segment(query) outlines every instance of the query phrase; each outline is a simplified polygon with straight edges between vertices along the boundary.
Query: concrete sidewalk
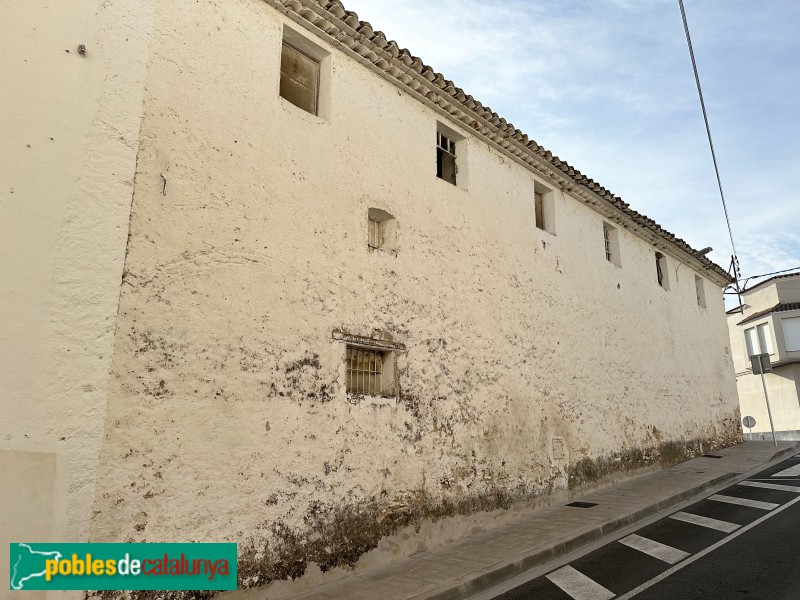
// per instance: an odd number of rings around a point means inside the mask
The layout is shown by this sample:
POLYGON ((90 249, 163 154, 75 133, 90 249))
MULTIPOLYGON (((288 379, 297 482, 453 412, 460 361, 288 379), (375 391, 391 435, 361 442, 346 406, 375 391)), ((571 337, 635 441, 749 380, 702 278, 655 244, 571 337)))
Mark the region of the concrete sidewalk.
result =
POLYGON ((587 509, 563 506, 547 508, 516 521, 392 563, 383 567, 357 574, 327 584, 293 597, 297 600, 376 600, 441 600, 460 599, 512 577, 695 496, 708 489, 727 482, 795 450, 797 442, 779 442, 777 448, 770 442, 749 442, 711 453, 722 458, 702 457, 583 496, 579 501, 598 504, 587 509))

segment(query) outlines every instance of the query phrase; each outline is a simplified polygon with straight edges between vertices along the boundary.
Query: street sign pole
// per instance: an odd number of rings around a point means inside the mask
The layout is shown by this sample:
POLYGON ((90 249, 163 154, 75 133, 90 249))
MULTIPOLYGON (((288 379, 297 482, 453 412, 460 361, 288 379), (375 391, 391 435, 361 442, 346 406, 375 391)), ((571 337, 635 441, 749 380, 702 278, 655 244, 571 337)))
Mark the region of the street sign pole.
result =
POLYGON ((764 391, 766 403, 774 444, 777 448, 777 442, 771 410, 767 390, 764 374, 764 372, 772 372, 771 364, 769 354, 763 353, 761 354, 751 356, 751 362, 753 373, 757 373, 761 375, 762 386, 764 391))
POLYGON ((763 370, 760 375, 765 396, 766 404, 769 418, 774 444, 777 448, 777 443, 771 410, 765 380, 763 370))

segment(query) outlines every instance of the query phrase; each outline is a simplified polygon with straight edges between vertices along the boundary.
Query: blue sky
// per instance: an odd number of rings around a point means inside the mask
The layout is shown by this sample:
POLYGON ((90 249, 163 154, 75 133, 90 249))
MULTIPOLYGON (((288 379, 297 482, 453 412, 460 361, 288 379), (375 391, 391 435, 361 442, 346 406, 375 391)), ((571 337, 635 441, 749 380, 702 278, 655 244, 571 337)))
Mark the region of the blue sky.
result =
MULTIPOLYGON (((701 114, 677 0, 440 0, 431 3, 420 0, 345 0, 345 6, 373 25, 553 152, 698 249, 712 245, 711 259, 727 269, 731 250, 701 114)), ((800 194, 796 181, 800 169, 800 3, 795 0, 684 0, 743 276, 800 267, 800 194)))

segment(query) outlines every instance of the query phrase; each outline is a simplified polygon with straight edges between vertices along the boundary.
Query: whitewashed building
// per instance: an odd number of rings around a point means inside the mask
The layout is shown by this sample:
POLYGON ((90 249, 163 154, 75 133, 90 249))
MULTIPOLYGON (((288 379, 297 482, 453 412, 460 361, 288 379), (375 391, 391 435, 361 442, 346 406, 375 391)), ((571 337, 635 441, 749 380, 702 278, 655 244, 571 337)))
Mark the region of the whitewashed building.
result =
POLYGON ((777 440, 800 440, 800 272, 772 277, 748 288, 742 294, 742 306, 728 311, 728 322, 742 416, 753 416, 757 424, 751 429, 745 429, 745 436, 754 439, 772 439, 764 386, 769 399, 777 440), (767 353, 772 371, 764 374, 764 383, 758 374, 753 374, 750 356, 767 353))
POLYGON ((3 329, 0 461, 1 553, 9 540, 238 541, 244 586, 300 576, 313 561, 324 569, 349 565, 403 525, 488 510, 660 464, 740 441, 739 412, 721 290, 729 282, 725 271, 555 155, 335 2, 238 0, 192 2, 99 0, 78 5, 11 3, 3 21, 2 71, 15 81, 15 94, 2 96, 1 194, 12 219, 2 221, 2 280, 15 283, 0 294, 3 329))

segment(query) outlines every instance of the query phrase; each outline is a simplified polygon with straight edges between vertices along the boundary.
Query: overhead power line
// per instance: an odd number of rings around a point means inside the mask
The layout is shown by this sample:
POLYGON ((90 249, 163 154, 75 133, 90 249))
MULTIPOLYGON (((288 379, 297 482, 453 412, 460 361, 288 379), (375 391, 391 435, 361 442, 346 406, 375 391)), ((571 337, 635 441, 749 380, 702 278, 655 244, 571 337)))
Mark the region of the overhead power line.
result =
POLYGON ((710 128, 698 71, 694 54, 686 15, 683 0, 679 0, 679 4, 687 42, 703 116, 717 181, 732 249, 732 261, 734 272, 734 276, 738 282, 740 275, 739 263, 725 198, 710 128))

